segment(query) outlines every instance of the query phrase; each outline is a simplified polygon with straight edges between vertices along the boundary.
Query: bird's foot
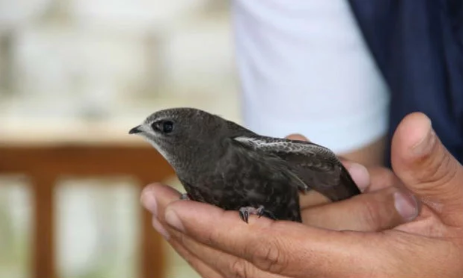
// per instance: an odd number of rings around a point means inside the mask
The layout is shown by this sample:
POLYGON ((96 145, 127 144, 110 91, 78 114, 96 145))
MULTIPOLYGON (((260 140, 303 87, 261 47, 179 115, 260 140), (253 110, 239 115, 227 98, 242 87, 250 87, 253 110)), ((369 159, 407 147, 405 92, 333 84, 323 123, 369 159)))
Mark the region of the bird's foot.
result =
POLYGON ((273 213, 269 211, 264 209, 264 206, 259 206, 258 208, 252 207, 243 207, 239 209, 239 214, 242 220, 248 223, 249 214, 250 215, 257 215, 258 217, 265 216, 271 219, 276 220, 276 218, 273 214, 273 213))
POLYGON ((185 193, 181 194, 180 200, 191 200, 191 199, 188 193, 185 193))

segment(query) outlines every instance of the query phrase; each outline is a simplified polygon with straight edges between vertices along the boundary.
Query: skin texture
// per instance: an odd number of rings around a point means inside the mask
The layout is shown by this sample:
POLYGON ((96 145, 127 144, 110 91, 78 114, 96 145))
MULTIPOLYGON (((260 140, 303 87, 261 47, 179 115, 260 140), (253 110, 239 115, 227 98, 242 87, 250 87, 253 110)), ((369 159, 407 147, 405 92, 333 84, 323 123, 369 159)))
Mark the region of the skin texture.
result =
POLYGON ((356 277, 462 277, 462 167, 447 151, 436 136, 427 117, 419 112, 406 117, 399 126, 393 139, 392 148, 393 173, 383 168, 364 168, 356 164, 345 163, 353 178, 366 193, 338 203, 306 206, 306 202, 301 202, 304 224, 250 217, 250 225, 244 225, 235 213, 204 204, 188 201, 178 201, 179 193, 168 187, 158 184, 148 186, 142 193, 142 202, 153 214, 153 225, 185 259, 204 277, 356 277), (405 191, 413 192, 416 198, 411 198, 405 191))

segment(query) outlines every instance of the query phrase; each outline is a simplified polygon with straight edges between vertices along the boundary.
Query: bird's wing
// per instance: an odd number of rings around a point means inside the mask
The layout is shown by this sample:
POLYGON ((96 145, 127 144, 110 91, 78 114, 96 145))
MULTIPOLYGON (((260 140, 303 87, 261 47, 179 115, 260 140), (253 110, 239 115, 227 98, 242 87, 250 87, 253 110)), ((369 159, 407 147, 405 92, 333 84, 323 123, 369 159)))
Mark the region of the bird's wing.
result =
POLYGON ((332 151, 322 146, 312 143, 303 141, 257 136, 240 136, 234 138, 235 141, 247 147, 257 151, 276 156, 285 161, 302 182, 298 185, 301 191, 306 191, 312 188, 328 197, 333 201, 341 200, 351 197, 360 193, 359 189, 351 178, 349 174, 337 157, 332 151))

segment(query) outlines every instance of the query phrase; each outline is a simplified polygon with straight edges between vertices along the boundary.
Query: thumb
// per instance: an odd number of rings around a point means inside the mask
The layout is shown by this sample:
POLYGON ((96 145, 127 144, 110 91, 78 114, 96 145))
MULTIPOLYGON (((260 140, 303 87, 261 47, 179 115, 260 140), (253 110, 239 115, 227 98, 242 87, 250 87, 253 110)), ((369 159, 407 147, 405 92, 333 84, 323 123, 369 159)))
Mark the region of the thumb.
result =
POLYGON ((398 127, 393 137, 391 154, 392 166, 395 173, 403 182, 407 188, 415 194, 424 204, 428 206, 437 213, 445 224, 462 226, 462 217, 463 169, 461 164, 452 156, 441 142, 433 130, 430 119, 422 113, 412 113, 405 117, 398 127))

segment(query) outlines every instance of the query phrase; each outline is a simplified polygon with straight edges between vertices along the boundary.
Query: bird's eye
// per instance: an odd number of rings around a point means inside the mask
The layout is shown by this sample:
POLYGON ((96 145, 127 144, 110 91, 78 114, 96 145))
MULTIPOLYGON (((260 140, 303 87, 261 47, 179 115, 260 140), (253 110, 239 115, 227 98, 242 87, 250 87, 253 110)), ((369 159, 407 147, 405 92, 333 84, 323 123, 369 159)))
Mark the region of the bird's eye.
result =
POLYGON ((172 132, 174 123, 170 121, 164 121, 162 124, 162 130, 164 133, 168 133, 172 132))
POLYGON ((167 120, 163 120, 161 121, 157 121, 152 123, 151 125, 153 130, 159 132, 165 133, 165 134, 173 132, 174 124, 172 121, 167 120))

